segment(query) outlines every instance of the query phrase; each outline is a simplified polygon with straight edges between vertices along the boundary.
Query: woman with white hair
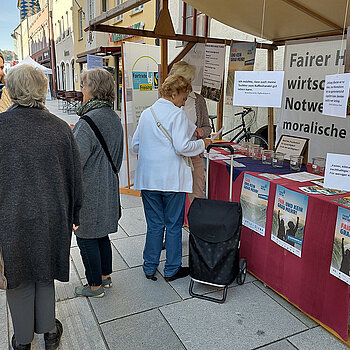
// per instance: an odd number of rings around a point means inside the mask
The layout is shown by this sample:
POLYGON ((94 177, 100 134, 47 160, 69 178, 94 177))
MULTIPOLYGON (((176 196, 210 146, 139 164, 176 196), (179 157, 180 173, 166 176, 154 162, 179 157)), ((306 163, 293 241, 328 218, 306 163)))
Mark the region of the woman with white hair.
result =
POLYGON ((121 122, 119 117, 112 108, 115 97, 115 83, 112 75, 104 69, 98 68, 83 72, 82 81, 83 105, 78 109, 77 113, 81 118, 74 127, 73 132, 79 147, 83 172, 84 194, 84 201, 80 215, 80 226, 75 232, 83 263, 88 284, 76 287, 75 292, 77 296, 97 297, 104 297, 104 289, 112 286, 111 274, 112 270, 112 254, 111 245, 108 234, 118 231, 118 221, 121 215, 118 174, 121 166, 123 154, 123 132, 121 122))
POLYGON ((47 79, 42 72, 29 65, 21 65, 11 69, 7 76, 7 89, 14 104, 5 112, 0 114, 0 191, 1 195, 0 216, 0 254, 2 253, 4 264, 4 275, 7 280, 6 295, 12 318, 14 333, 12 340, 13 350, 23 350, 30 349, 34 333, 44 333, 45 348, 50 350, 58 348, 63 330, 61 322, 55 318, 55 297, 54 280, 69 281, 69 258, 71 237, 73 224, 79 226, 79 212, 82 200, 82 180, 78 147, 68 124, 52 114, 45 107, 45 101, 48 85, 47 79))
MULTIPOLYGON (((200 95, 192 91, 189 94, 184 107, 185 112, 188 117, 197 127, 192 138, 194 140, 206 138, 210 135, 211 130, 209 117, 205 99, 200 95)), ((193 180, 193 186, 192 193, 188 193, 189 200, 192 202, 194 198, 204 198, 205 178, 203 158, 202 152, 201 154, 191 157, 193 168, 192 174, 193 180)), ((188 80, 191 84, 194 79, 196 68, 184 61, 180 61, 174 64, 170 72, 170 75, 176 74, 181 76, 188 80)))

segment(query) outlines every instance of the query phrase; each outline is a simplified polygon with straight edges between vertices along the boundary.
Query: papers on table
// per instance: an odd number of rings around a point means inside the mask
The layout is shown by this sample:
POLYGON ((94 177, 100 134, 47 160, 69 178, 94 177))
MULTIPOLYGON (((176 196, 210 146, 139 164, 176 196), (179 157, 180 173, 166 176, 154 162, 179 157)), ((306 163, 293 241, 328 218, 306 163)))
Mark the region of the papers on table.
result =
POLYGON ((282 175, 280 175, 280 177, 295 181, 302 182, 306 182, 314 180, 319 180, 323 178, 323 176, 318 175, 306 172, 301 172, 297 173, 294 173, 282 175))
POLYGON ((279 175, 266 173, 259 173, 261 174, 257 174, 262 177, 266 177, 266 178, 274 180, 275 179, 279 179, 280 177, 279 175))
POLYGON ((347 192, 334 189, 325 188, 317 185, 314 186, 311 186, 299 187, 299 189, 306 193, 311 194, 316 194, 331 195, 335 195, 344 194, 347 192))
MULTIPOLYGON (((232 163, 234 167, 238 167, 243 168, 241 167, 246 167, 245 165, 234 160, 233 159, 233 163, 232 163)), ((230 160, 224 160, 224 162, 230 165, 230 160)))

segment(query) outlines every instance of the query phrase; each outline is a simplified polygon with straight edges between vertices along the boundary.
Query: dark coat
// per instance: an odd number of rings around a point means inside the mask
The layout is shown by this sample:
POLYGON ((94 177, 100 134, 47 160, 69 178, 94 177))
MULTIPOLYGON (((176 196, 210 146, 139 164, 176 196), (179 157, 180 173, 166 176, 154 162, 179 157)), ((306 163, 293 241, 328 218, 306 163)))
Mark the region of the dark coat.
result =
MULTIPOLYGON (((83 171, 84 201, 80 214, 80 227, 74 232, 79 238, 92 239, 103 237, 110 233, 116 232, 118 228, 119 212, 119 182, 118 178, 113 171, 110 163, 99 141, 91 128, 85 120, 81 119, 76 123, 73 132, 79 148, 83 171)), ((102 107, 85 113, 91 118, 98 128, 104 138, 114 163, 119 172, 123 157, 123 131, 120 119, 116 113, 109 107, 102 107)))
POLYGON ((0 246, 4 258, 5 274, 8 281, 8 289, 15 288, 23 281, 42 281, 56 279, 63 281, 69 281, 69 257, 72 227, 73 223, 79 226, 79 212, 82 200, 82 180, 79 151, 69 125, 46 110, 19 106, 0 115, 0 246))

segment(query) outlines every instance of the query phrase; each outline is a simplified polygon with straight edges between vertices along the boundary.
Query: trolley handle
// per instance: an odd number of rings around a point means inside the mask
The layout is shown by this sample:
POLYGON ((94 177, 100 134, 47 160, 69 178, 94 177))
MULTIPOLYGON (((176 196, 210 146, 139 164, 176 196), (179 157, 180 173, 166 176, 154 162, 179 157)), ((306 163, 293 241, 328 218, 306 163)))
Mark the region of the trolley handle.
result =
POLYGON ((207 152, 209 153, 211 148, 224 148, 229 150, 232 156, 234 153, 234 149, 231 145, 219 143, 214 143, 210 144, 207 148, 207 152))

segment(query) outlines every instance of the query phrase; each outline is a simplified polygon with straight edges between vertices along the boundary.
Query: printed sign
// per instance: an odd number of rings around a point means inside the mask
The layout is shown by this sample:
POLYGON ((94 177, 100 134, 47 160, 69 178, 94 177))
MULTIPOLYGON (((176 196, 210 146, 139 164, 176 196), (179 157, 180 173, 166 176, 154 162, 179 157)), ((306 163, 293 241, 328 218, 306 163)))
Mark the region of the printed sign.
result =
POLYGON ((254 67, 256 47, 254 42, 247 42, 245 43, 232 43, 230 50, 230 55, 228 71, 226 90, 226 104, 233 104, 234 78, 235 71, 252 71, 254 67))
POLYGON ((308 196, 288 189, 280 185, 277 185, 275 198, 271 236, 271 240, 301 258, 304 234, 304 230, 306 218, 308 202, 308 196))
POLYGON ((331 274, 350 285, 350 210, 342 207, 338 207, 338 211, 335 231, 333 247, 331 264, 330 271, 331 274))
POLYGON ((99 68, 103 68, 103 58, 102 56, 92 55, 87 55, 87 67, 88 71, 90 69, 99 68))
POLYGON ((242 220, 242 224, 263 236, 265 236, 265 231, 266 217, 267 207, 269 195, 269 187, 270 185, 268 181, 258 178, 248 174, 244 174, 244 179, 242 184, 242 188, 240 200, 242 207, 242 211, 243 215, 242 220))
POLYGON ((328 153, 327 156, 325 174, 324 183, 325 187, 334 188, 334 189, 350 191, 350 155, 328 153))

